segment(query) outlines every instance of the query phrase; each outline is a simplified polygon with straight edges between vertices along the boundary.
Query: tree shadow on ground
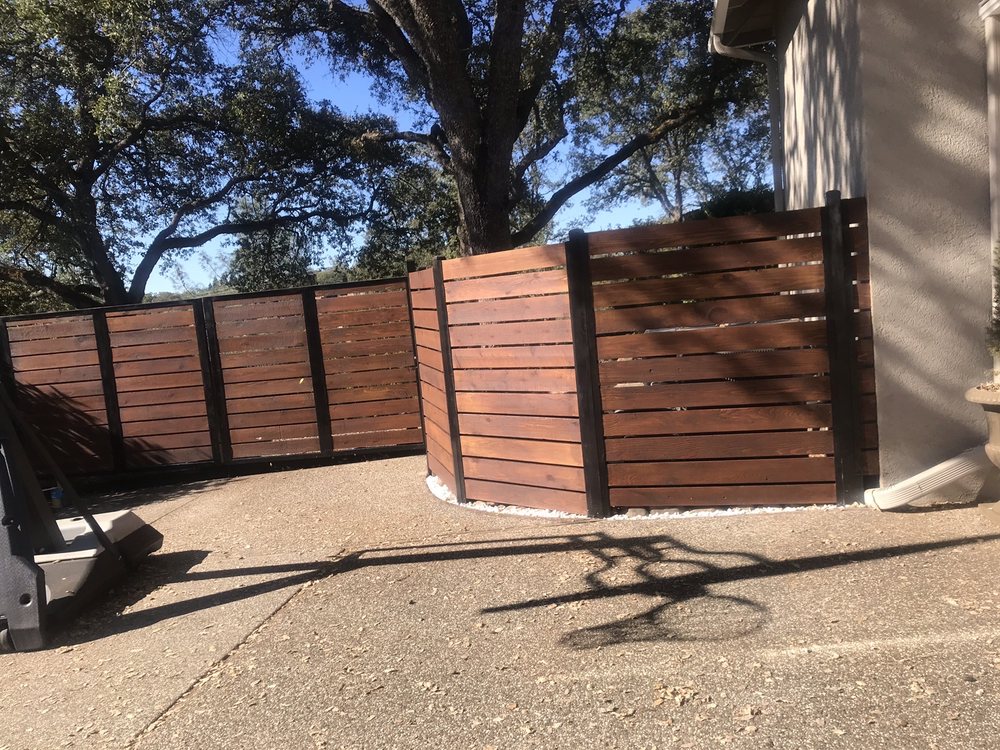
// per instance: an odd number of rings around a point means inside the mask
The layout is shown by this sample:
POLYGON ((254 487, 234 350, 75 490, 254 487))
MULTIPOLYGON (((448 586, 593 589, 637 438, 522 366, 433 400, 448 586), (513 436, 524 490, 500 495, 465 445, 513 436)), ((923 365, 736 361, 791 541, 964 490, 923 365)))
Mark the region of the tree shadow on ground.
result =
POLYGON ((580 586, 572 591, 482 608, 477 614, 515 613, 532 609, 591 601, 639 599, 643 611, 563 635, 561 644, 575 650, 627 643, 661 641, 717 641, 744 637, 765 626, 771 614, 765 602, 716 593, 715 586, 873 562, 1000 540, 1000 534, 960 538, 780 560, 753 554, 695 548, 666 535, 615 537, 601 532, 547 537, 530 537, 507 540, 375 548, 350 552, 335 559, 211 570, 193 570, 210 554, 201 550, 152 556, 111 599, 65 630, 58 639, 61 645, 81 643, 152 626, 202 610, 244 600, 330 576, 386 567, 406 566, 582 552, 593 558, 580 586), (134 607, 151 593, 165 585, 268 575, 265 580, 141 609, 134 607), (627 573, 631 577, 625 582, 610 581, 627 573))

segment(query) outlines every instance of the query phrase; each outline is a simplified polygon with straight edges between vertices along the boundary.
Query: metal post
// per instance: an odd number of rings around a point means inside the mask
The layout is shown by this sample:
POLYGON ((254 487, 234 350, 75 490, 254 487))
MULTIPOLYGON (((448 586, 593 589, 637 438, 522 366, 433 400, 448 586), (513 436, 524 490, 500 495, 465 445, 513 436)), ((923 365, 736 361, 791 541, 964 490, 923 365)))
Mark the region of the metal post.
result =
POLYGON ((442 266, 443 259, 439 257, 435 260, 433 271, 440 338, 446 401, 448 409, 449 428, 454 464, 454 472, 456 487, 452 488, 459 502, 467 503, 462 449, 452 355, 446 296, 442 266))
POLYGON ((588 515, 592 517, 606 517, 611 511, 603 423, 603 409, 601 396, 595 315, 587 234, 580 230, 571 230, 566 247, 566 265, 577 391, 588 515))
POLYGON ((850 271, 850 258, 839 190, 827 193, 821 224, 824 265, 827 335, 827 344, 830 368, 835 470, 838 501, 843 504, 861 501, 863 494, 863 433, 853 294, 853 281, 850 271))

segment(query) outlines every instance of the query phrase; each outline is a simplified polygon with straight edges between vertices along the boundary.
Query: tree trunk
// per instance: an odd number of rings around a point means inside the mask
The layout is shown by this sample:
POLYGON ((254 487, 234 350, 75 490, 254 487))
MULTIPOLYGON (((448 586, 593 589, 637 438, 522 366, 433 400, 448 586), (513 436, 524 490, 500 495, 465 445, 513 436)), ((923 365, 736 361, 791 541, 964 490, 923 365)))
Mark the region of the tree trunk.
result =
POLYGON ((108 252, 106 244, 98 226, 97 205, 86 185, 76 185, 75 189, 79 198, 74 203, 74 218, 76 241, 81 251, 88 260, 98 286, 101 290, 105 305, 121 305, 141 302, 142 298, 134 299, 128 294, 121 274, 112 261, 108 252))

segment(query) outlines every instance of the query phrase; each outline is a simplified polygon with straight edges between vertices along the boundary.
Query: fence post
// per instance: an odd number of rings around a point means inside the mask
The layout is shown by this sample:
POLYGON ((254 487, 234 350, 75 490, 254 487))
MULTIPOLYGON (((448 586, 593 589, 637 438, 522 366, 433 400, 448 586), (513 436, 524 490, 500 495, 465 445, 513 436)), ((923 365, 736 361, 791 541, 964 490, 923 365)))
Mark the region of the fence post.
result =
POLYGON ((571 230, 566 247, 566 265, 573 346, 588 515, 592 517, 606 517, 611 510, 603 424, 603 410, 600 385, 599 361, 597 350, 596 326, 588 241, 586 233, 581 230, 571 230))
POLYGON ((439 257, 435 259, 433 271, 440 338, 446 401, 448 409, 449 430, 454 464, 453 468, 456 486, 453 490, 460 504, 467 502, 462 449, 452 355, 445 289, 442 266, 443 258, 439 257))
POLYGON ((213 458, 213 464, 223 464, 222 439, 222 432, 218 418, 219 402, 225 397, 217 391, 215 382, 212 376, 212 358, 208 341, 208 334, 206 325, 204 299, 193 299, 192 306, 196 341, 198 350, 206 408, 213 458))
MULTIPOLYGON (((207 367, 204 371, 208 379, 208 391, 215 396, 209 400, 209 422, 218 441, 219 460, 221 464, 231 463, 233 459, 231 436, 226 401, 226 395, 216 323, 213 298, 208 297, 199 299, 201 323, 207 355, 207 367)), ((213 444, 213 455, 217 452, 213 444)))
POLYGON ((838 501, 843 504, 861 501, 864 491, 863 474, 861 405, 853 297, 854 288, 850 265, 851 257, 843 215, 840 191, 827 192, 821 223, 825 286, 827 342, 830 371, 836 486, 838 501))
MULTIPOLYGON (((427 444, 424 417, 424 407, 419 365, 412 300, 412 291, 410 283, 410 274, 416 271, 416 263, 408 257, 405 261, 405 285, 409 326, 414 362, 414 373, 417 387, 418 409, 421 430, 422 442, 426 454, 427 444)), ((429 458, 428 457, 427 472, 430 476, 429 458)))
POLYGON ((16 377, 13 365, 13 361, 8 327, 5 319, 0 325, 0 361, 0 379, 2 379, 2 385, 6 390, 12 404, 16 404, 18 400, 17 396, 16 377))
POLYGON ((92 314, 92 318, 100 371, 112 453, 113 470, 118 473, 126 468, 126 459, 123 432, 110 337, 106 314, 103 310, 97 309, 92 314))
POLYGON ((314 398, 320 450, 325 456, 333 453, 331 417, 324 359, 315 294, 314 290, 306 289, 301 292, 303 313, 314 398))

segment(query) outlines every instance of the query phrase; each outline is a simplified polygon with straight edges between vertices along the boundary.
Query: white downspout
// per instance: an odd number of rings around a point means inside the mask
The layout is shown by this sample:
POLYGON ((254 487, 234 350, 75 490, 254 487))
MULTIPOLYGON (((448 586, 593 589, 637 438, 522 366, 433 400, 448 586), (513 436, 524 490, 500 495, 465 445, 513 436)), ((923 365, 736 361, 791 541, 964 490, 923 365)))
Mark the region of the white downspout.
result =
POLYGON ((947 498, 948 503, 962 503, 974 501, 989 473, 995 469, 982 446, 978 446, 894 485, 877 489, 870 489, 865 492, 865 505, 884 511, 901 508, 921 499, 927 498, 950 485, 954 485, 947 498))
POLYGON ((772 175, 775 197, 775 211, 785 211, 787 204, 784 182, 785 164, 783 137, 783 121, 781 84, 779 63, 775 57, 767 53, 737 47, 733 47, 723 44, 717 34, 713 32, 710 36, 709 48, 711 52, 720 55, 764 64, 767 68, 769 111, 770 118, 772 175))

